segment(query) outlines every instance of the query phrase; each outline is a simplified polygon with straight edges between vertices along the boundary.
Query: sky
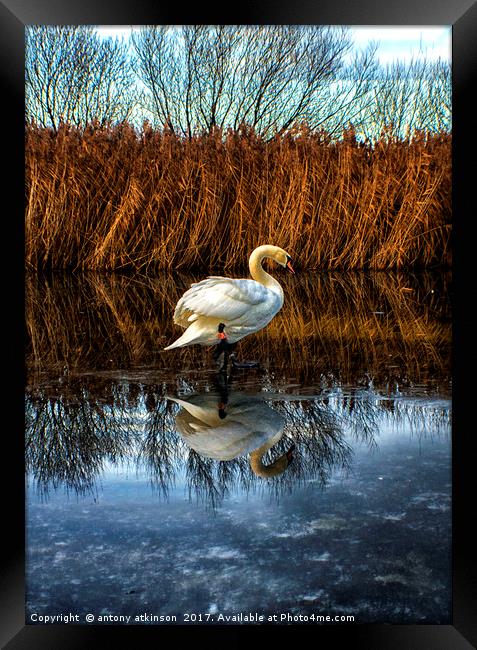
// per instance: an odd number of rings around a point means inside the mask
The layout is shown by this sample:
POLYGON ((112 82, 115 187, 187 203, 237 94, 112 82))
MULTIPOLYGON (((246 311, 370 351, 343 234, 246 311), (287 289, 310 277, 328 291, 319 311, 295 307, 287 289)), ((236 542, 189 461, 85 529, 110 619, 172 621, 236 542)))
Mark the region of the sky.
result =
MULTIPOLYGON (((424 56, 429 60, 434 60, 440 58, 447 61, 451 61, 451 40, 452 26, 350 26, 356 49, 364 49, 370 41, 379 41, 379 47, 377 54, 379 61, 384 64, 391 63, 395 60, 406 62, 413 57, 418 59, 424 56)), ((101 35, 108 37, 128 37, 131 31, 131 26, 98 26, 97 28, 101 35)))
POLYGON ((384 64, 393 62, 393 60, 408 61, 413 57, 420 58, 425 55, 429 60, 439 59, 451 61, 451 26, 434 27, 425 27, 421 26, 415 27, 408 26, 398 27, 392 26, 388 27, 364 26, 352 27, 353 36, 356 47, 361 48, 365 47, 369 41, 376 40, 381 42, 377 54, 380 62, 384 64))

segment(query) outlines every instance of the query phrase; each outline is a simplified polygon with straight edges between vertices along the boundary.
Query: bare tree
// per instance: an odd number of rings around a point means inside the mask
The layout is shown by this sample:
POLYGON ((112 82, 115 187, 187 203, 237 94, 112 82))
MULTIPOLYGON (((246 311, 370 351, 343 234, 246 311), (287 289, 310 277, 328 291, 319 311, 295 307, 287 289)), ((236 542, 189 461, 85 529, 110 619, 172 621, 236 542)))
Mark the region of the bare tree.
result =
POLYGON ((167 26, 144 26, 131 34, 131 47, 118 40, 100 38, 91 26, 31 26, 26 29, 26 120, 57 129, 61 120, 82 128, 93 120, 101 124, 129 121, 139 125, 147 118, 158 128, 166 127, 178 135, 191 137, 193 133, 230 128, 237 132, 242 126, 250 126, 266 140, 281 134, 302 122, 312 131, 324 130, 333 138, 340 138, 344 128, 351 123, 361 137, 377 138, 385 128, 401 138, 414 129, 434 131, 451 130, 451 77, 449 64, 422 60, 379 66, 375 56, 377 44, 372 43, 362 52, 354 53, 350 29, 345 27, 273 25, 269 26, 205 25, 167 26))
POLYGON ((338 138, 342 135, 343 129, 352 123, 356 131, 362 130, 362 126, 369 120, 371 107, 375 96, 375 81, 378 65, 375 56, 377 48, 377 43, 371 41, 364 51, 355 53, 353 57, 348 59, 346 65, 342 66, 333 80, 322 88, 320 101, 310 107, 305 116, 305 120, 311 130, 323 129, 331 137, 338 138))
POLYGON ((379 69, 374 85, 374 99, 364 121, 363 127, 368 133, 377 136, 385 129, 397 137, 403 137, 416 130, 435 132, 451 130, 451 66, 443 60, 430 61, 425 58, 415 59, 407 63, 395 62, 379 69))
POLYGON ((304 26, 175 26, 148 26, 133 34, 132 41, 136 56, 136 70, 149 93, 149 108, 155 122, 182 134, 190 135, 197 130, 209 131, 214 127, 238 129, 243 123, 252 127, 265 138, 287 131, 295 122, 305 120, 315 126, 322 126, 362 97, 370 90, 367 82, 371 76, 373 61, 371 48, 360 60, 359 70, 344 93, 343 88, 351 70, 359 69, 344 63, 353 46, 349 31, 344 27, 304 26))
POLYGON ((26 119, 56 130, 61 121, 81 127, 94 120, 102 124, 115 121, 121 122, 130 118, 133 109, 132 90, 135 79, 128 58, 128 48, 121 41, 109 39, 102 40, 90 26, 31 26, 26 29, 26 119))

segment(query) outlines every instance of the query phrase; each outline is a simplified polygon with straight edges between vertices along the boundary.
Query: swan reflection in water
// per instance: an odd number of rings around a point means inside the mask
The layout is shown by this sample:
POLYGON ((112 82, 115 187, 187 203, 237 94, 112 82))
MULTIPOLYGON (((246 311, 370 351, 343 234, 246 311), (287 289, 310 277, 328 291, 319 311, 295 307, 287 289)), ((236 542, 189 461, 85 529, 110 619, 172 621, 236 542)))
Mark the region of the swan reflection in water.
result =
POLYGON ((52 395, 50 390, 39 389, 27 397, 26 458, 27 471, 43 495, 61 486, 77 492, 96 491, 99 479, 107 464, 120 467, 133 461, 139 471, 147 473, 153 487, 166 497, 178 478, 183 476, 190 494, 213 505, 236 489, 248 492, 257 488, 277 497, 301 485, 319 485, 325 488, 333 471, 348 471, 353 455, 353 439, 371 445, 384 420, 409 422, 414 418, 419 429, 429 430, 436 417, 436 408, 420 409, 413 405, 389 410, 372 392, 368 399, 337 395, 329 403, 326 395, 304 395, 284 392, 233 390, 228 378, 220 371, 193 395, 164 396, 163 389, 147 387, 131 382, 126 393, 121 383, 111 383, 112 403, 105 404, 103 382, 98 387, 81 377, 69 382, 69 395, 65 396, 63 387, 52 395), (146 412, 142 411, 141 403, 145 404, 146 412))
POLYGON ((286 422, 284 417, 272 408, 258 395, 249 395, 242 393, 234 393, 230 396, 223 392, 218 394, 204 393, 182 398, 167 396, 167 398, 182 407, 176 416, 176 427, 182 438, 188 446, 202 456, 221 461, 228 461, 249 454, 250 466, 254 474, 262 478, 270 478, 282 474, 293 460, 294 443, 273 462, 266 464, 263 459, 267 453, 283 436, 286 422))

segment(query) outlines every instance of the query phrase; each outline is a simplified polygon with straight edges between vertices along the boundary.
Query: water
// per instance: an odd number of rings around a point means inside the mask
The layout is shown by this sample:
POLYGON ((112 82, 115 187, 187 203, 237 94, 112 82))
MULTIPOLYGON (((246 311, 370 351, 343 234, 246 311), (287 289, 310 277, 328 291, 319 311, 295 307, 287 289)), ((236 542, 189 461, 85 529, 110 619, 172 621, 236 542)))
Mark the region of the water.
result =
POLYGON ((69 615, 82 624, 90 613, 96 622, 135 624, 315 623, 317 616, 352 617, 359 623, 451 623, 451 471, 448 277, 441 275, 337 274, 301 276, 294 285, 285 279, 286 305, 267 330, 242 342, 240 355, 261 361, 260 369, 233 371, 227 379, 216 371, 209 351, 194 347, 175 354, 161 351, 177 334, 170 321, 171 308, 192 277, 34 276, 27 282, 28 378, 26 401, 27 521, 27 622, 53 622, 45 616, 69 615))

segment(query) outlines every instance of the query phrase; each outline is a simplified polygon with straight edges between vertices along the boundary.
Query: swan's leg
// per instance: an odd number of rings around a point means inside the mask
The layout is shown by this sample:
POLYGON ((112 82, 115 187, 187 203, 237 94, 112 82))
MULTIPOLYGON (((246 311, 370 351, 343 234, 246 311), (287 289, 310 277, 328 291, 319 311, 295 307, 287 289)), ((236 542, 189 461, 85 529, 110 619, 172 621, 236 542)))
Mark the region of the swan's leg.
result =
POLYGON ((226 410, 228 402, 229 393, 228 382, 228 377, 226 373, 222 372, 218 372, 215 379, 215 385, 218 392, 218 405, 217 403, 218 414, 221 419, 224 419, 227 415, 226 410))
POLYGON ((240 368, 244 369, 249 368, 258 368, 260 367, 260 363, 256 361, 249 361, 239 362, 235 360, 235 356, 233 353, 231 354, 232 366, 235 368, 240 368))
POLYGON ((221 371, 227 373, 230 353, 230 344, 223 342, 224 348, 224 353, 222 367, 221 366, 221 371))
POLYGON ((221 354, 227 350, 229 344, 225 341, 220 341, 216 346, 212 356, 213 356, 214 361, 217 361, 221 354))
POLYGON ((224 354, 221 370, 223 372, 227 372, 229 358, 231 359, 233 368, 255 368, 261 365, 257 362, 237 362, 233 351, 236 347, 236 343, 227 343, 227 335, 224 331, 226 327, 225 323, 220 323, 218 327, 218 337, 220 338, 220 342, 216 346, 216 348, 213 354, 213 358, 216 362, 222 353, 224 354))
POLYGON ((212 356, 213 356, 214 361, 218 361, 219 357, 223 354, 223 361, 220 370, 223 371, 227 371, 231 345, 225 340, 221 340, 216 346, 212 356))
POLYGON ((223 361, 220 369, 222 372, 226 372, 228 368, 229 358, 233 368, 240 368, 244 369, 249 368, 256 368, 260 367, 259 362, 251 361, 240 362, 236 360, 235 354, 233 351, 236 344, 230 344, 222 340, 216 347, 213 354, 214 361, 217 361, 223 352, 223 361))
MULTIPOLYGON (((232 363, 232 367, 237 368, 256 368, 260 367, 260 363, 255 361, 248 361, 240 362, 236 361, 235 353, 231 352, 230 356, 232 363)), ((229 347, 234 348, 235 348, 236 344, 233 344, 229 347)))

